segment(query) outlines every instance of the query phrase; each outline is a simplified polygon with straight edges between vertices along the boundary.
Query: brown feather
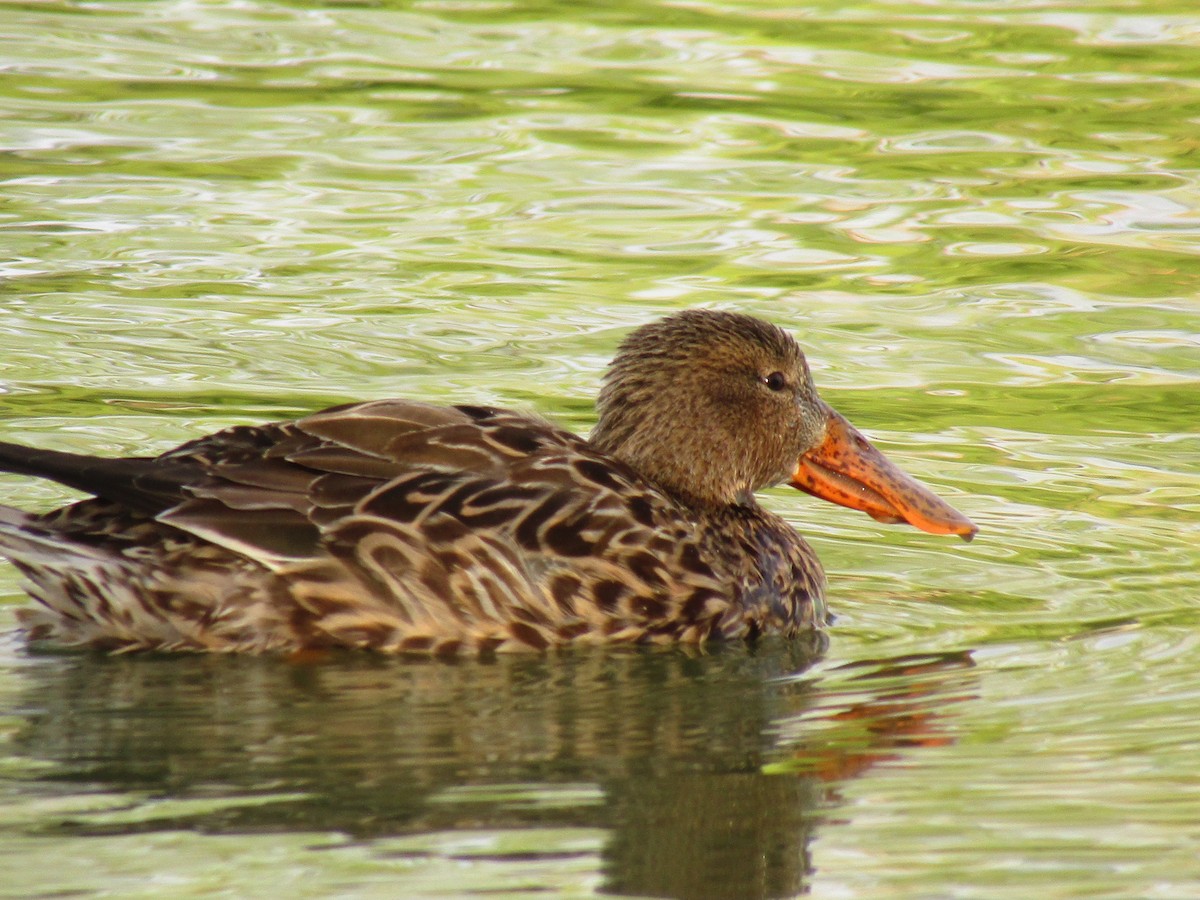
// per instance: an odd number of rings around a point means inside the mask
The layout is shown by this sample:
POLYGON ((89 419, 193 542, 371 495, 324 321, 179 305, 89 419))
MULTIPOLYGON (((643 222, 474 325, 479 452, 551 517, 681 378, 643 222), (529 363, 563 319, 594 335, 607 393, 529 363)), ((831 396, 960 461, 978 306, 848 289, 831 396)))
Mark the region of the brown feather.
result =
POLYGON ((160 456, 102 465, 8 449, 0 465, 73 483, 98 495, 40 517, 14 512, 0 519, 0 545, 21 570, 41 608, 25 615, 33 635, 61 643, 124 649, 259 651, 342 645, 398 653, 451 653, 543 648, 571 642, 696 642, 820 628, 824 620, 822 570, 810 548, 786 523, 754 502, 752 491, 779 478, 810 436, 806 422, 778 421, 756 407, 759 369, 783 367, 804 391, 811 387, 802 356, 789 337, 772 326, 732 314, 684 315, 641 330, 626 342, 601 395, 601 420, 591 443, 540 420, 501 410, 389 400, 337 407, 290 422, 232 428, 185 444, 160 456), (86 470, 101 473, 90 487, 86 470))

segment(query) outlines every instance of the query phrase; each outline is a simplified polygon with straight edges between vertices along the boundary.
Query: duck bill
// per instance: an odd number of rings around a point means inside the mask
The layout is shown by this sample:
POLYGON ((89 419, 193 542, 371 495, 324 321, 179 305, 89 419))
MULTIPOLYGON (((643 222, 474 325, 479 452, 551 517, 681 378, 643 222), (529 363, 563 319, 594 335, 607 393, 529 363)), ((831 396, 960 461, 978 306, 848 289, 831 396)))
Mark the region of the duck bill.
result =
POLYGON ((892 463, 842 416, 826 406, 827 422, 825 437, 821 444, 801 456, 789 482, 792 486, 822 499, 864 512, 884 523, 906 523, 933 534, 956 534, 969 542, 978 530, 971 521, 892 463))

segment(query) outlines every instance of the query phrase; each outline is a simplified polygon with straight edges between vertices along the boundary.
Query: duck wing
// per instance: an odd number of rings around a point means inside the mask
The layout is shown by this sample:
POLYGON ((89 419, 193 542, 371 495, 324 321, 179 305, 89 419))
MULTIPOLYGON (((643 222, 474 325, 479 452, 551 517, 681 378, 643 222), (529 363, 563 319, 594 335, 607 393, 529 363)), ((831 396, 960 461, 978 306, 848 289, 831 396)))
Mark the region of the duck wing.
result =
MULTIPOLYGON (((577 437, 531 417, 486 407, 442 407, 408 400, 383 400, 336 407, 287 423, 228 429, 181 446, 152 461, 166 477, 181 477, 174 504, 155 513, 157 520, 244 555, 266 561, 309 558, 326 553, 332 528, 358 518, 409 524, 417 528, 436 514, 455 514, 469 527, 492 527, 505 517, 496 504, 514 516, 522 502, 531 503, 545 492, 545 485, 519 484, 519 474, 535 456, 574 454, 587 446, 577 437), (479 493, 491 487, 492 493, 480 499, 479 493)), ((155 480, 156 497, 169 492, 155 480)))
MULTIPOLYGON (((247 537, 273 523, 283 532, 257 534, 248 544, 268 553, 311 553, 318 533, 314 526, 328 506, 349 504, 385 482, 414 469, 425 467, 448 469, 459 466, 479 472, 495 472, 500 461, 486 453, 486 442, 478 442, 473 452, 464 452, 463 431, 476 438, 483 433, 470 425, 475 418, 497 416, 538 428, 537 421, 476 407, 448 408, 410 401, 388 400, 335 407, 296 421, 234 427, 188 442, 157 457, 103 458, 0 442, 0 470, 50 479, 108 502, 102 509, 154 518, 190 532, 203 531, 217 539, 227 526, 231 540, 236 533, 247 537)), ((96 503, 83 507, 90 513, 97 511, 96 503)))

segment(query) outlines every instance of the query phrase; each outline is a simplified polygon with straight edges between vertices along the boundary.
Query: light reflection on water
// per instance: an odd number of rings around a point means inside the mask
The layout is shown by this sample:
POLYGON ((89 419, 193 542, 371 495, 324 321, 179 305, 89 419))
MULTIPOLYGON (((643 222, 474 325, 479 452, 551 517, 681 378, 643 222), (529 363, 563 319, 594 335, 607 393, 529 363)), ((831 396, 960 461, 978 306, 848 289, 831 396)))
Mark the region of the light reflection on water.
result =
MULTIPOLYGON (((765 316, 797 332, 829 401, 984 527, 971 546, 887 527, 779 489, 766 500, 811 537, 830 571, 835 624, 824 656, 779 647, 705 654, 586 654, 442 667, 400 661, 130 660, 28 656, 14 639, 0 646, 0 855, 20 862, 13 892, 307 892, 365 895, 624 891, 666 895, 973 896, 1188 896, 1200 876, 1194 783, 1200 461, 1193 400, 1200 375, 1194 115, 1196 14, 1189 4, 947 3, 928 4, 546 4, 533 11, 501 4, 145 3, 6 7, 0 177, 4 183, 0 389, 5 439, 112 454, 154 451, 230 423, 286 417, 347 399, 399 395, 530 408, 584 432, 602 367, 626 328, 686 305, 719 305, 765 316)), ((59 488, 5 477, 0 502, 44 508, 66 497, 59 488)), ((9 625, 20 591, 6 569, 0 624, 9 625)))

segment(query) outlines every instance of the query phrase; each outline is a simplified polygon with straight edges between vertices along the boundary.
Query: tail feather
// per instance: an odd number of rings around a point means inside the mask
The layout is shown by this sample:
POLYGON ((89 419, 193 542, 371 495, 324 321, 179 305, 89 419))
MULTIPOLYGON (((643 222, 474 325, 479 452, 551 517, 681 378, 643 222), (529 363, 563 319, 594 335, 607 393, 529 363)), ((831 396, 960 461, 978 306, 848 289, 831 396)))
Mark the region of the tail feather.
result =
POLYGON ((168 609, 159 609, 151 602, 155 594, 142 582, 136 562, 125 557, 116 545, 73 539, 71 535, 47 526, 41 517, 0 505, 0 555, 8 558, 23 576, 23 587, 37 603, 17 610, 17 618, 29 640, 61 646, 89 647, 111 651, 147 649, 204 649, 203 635, 197 637, 188 629, 188 622, 168 609))
POLYGON ((28 526, 30 518, 30 514, 18 509, 8 506, 0 505, 0 529, 7 528, 17 529, 28 526))
MULTIPOLYGON (((10 560, 23 576, 25 589, 38 603, 16 611, 18 620, 30 641, 48 640, 66 646, 91 644, 107 630, 98 626, 79 585, 103 583, 113 580, 107 575, 120 563, 101 548, 70 540, 38 524, 38 516, 7 506, 0 506, 0 555, 10 560)), ((113 647, 129 643, 119 640, 113 647)))
POLYGON ((48 479, 83 492, 123 504, 132 510, 153 515, 185 499, 184 485, 194 481, 201 474, 199 464, 189 459, 169 462, 154 457, 107 458, 35 448, 0 441, 0 471, 48 479))
POLYGON ((11 507, 0 505, 0 555, 17 564, 33 567, 74 567, 92 565, 112 559, 111 555, 96 547, 74 541, 64 540, 63 535, 38 527, 36 516, 11 507))

